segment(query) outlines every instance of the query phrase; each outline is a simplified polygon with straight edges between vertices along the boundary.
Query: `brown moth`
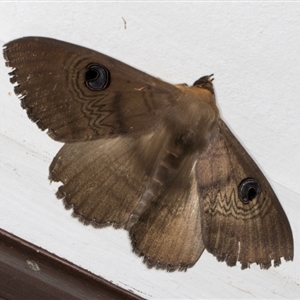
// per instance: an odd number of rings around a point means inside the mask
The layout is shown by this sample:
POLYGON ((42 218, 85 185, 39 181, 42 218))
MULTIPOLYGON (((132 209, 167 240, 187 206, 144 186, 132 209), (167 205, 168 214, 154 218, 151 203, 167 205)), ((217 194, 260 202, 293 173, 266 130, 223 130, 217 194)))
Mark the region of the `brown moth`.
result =
POLYGON ((185 270, 195 264, 205 249, 231 267, 240 261, 242 269, 249 267, 251 263, 258 263, 263 269, 280 265, 282 256, 287 261, 293 259, 293 238, 288 220, 276 196, 267 180, 254 162, 221 119, 216 105, 211 76, 200 77, 193 86, 168 84, 101 53, 68 43, 48 38, 28 37, 12 41, 3 47, 7 66, 14 69, 10 74, 12 83, 17 83, 15 93, 20 96, 22 107, 27 110, 29 118, 33 121, 53 139, 65 143, 50 165, 50 180, 63 182, 56 195, 64 201, 65 207, 73 209, 73 214, 86 224, 91 224, 96 227, 111 226, 128 229, 134 252, 143 258, 147 266, 169 270, 185 270))

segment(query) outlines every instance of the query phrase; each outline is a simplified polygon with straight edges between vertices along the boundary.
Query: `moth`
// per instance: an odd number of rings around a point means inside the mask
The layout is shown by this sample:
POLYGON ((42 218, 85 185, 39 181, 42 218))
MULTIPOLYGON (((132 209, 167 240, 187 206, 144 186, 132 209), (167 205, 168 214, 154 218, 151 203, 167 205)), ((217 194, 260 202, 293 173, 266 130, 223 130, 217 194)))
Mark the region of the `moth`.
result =
POLYGON ((7 66, 13 69, 9 74, 11 83, 16 83, 15 93, 20 96, 22 106, 27 112, 28 116, 41 129, 46 131, 51 138, 64 144, 51 163, 49 180, 62 183, 57 192, 57 197, 63 200, 65 207, 73 210, 73 215, 85 224, 90 224, 96 227, 112 226, 116 228, 128 230, 134 252, 143 258, 147 266, 169 271, 186 270, 196 263, 205 249, 218 259, 233 267, 238 261, 243 269, 256 262, 262 269, 280 265, 282 256, 287 261, 293 259, 293 236, 287 217, 270 185, 258 167, 222 120, 216 105, 212 75, 201 77, 191 87, 185 84, 172 85, 144 73, 108 56, 89 49, 54 39, 38 37, 27 37, 12 41, 4 46, 4 55, 7 66))

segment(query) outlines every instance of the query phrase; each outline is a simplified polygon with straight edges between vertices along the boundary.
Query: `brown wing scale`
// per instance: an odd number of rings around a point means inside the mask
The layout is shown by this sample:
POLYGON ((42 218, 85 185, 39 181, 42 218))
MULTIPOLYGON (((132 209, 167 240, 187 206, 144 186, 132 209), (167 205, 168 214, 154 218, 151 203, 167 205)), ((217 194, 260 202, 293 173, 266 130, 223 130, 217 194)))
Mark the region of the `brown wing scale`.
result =
POLYGON ((153 77, 105 55, 86 48, 53 39, 37 37, 26 37, 11 42, 5 45, 4 56, 7 61, 6 65, 14 69, 10 74, 12 83, 16 83, 15 92, 21 97, 22 107, 26 109, 29 117, 43 130, 48 129, 48 134, 55 140, 66 142, 72 142, 95 139, 108 135, 115 135, 133 132, 143 132, 148 131, 159 124, 162 108, 168 107, 180 91, 174 86, 153 77), (91 72, 91 65, 98 65, 99 75, 95 70, 91 72), (91 83, 97 80, 101 83, 91 89, 91 83))
POLYGON ((238 260, 244 269, 254 262, 264 268, 269 268, 273 259, 275 266, 279 265, 281 256, 286 260, 293 260, 293 241, 292 232, 286 216, 276 196, 268 182, 260 170, 222 120, 219 121, 219 134, 204 152, 202 152, 196 166, 199 192, 202 214, 203 239, 206 249, 217 257, 219 261, 224 261, 231 266, 235 265, 238 260), (240 183, 244 180, 254 179, 257 181, 260 189, 256 196, 247 203, 243 203, 239 196, 240 183))

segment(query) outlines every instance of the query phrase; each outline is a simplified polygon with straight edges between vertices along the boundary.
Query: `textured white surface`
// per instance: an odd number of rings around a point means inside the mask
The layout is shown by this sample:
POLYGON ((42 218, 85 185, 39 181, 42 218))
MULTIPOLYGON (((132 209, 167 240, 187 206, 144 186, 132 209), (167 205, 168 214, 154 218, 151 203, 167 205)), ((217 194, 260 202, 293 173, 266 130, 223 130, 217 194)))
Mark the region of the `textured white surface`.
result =
POLYGON ((79 44, 102 52, 171 83, 192 83, 202 75, 215 74, 214 84, 223 118, 260 166, 272 184, 290 220, 295 240, 295 262, 284 263, 279 267, 263 271, 253 265, 250 270, 241 271, 239 267, 230 268, 205 252, 195 267, 184 273, 170 273, 147 269, 138 257, 132 254, 127 234, 124 230, 98 229, 84 226, 71 217, 54 195, 57 186, 48 182, 48 166, 61 145, 52 140, 32 123, 21 108, 9 82, 4 60, 0 57, 1 102, 0 111, 0 227, 77 264, 109 280, 146 298, 172 299, 195 298, 265 298, 283 299, 300 297, 299 245, 300 173, 300 77, 299 73, 300 59, 300 6, 294 3, 83 3, 0 3, 1 45, 13 39, 25 36, 47 36, 79 44))

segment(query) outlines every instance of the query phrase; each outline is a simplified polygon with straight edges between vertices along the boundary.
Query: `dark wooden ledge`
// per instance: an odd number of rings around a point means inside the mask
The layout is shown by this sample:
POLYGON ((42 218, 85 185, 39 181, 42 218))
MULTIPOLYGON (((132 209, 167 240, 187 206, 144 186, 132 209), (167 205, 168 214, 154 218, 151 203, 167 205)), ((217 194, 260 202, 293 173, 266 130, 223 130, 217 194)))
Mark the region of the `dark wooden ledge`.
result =
POLYGON ((87 300, 106 299, 143 299, 139 297, 79 267, 50 253, 45 250, 27 242, 1 229, 0 230, 0 299, 15 299, 48 300, 62 299, 66 300, 73 299, 87 300))

